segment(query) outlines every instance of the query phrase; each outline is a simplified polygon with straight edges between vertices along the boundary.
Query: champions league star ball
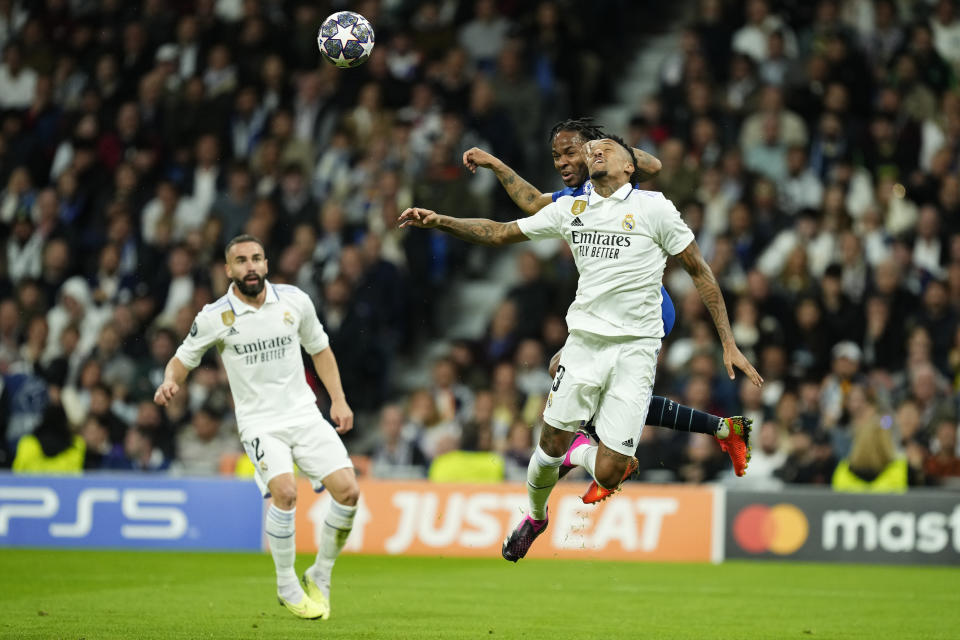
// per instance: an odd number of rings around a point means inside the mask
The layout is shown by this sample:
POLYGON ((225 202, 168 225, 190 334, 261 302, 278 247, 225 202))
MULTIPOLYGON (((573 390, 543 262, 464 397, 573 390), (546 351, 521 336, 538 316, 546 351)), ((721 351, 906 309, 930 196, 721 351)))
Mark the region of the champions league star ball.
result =
POLYGON ((319 49, 322 56, 337 67, 346 68, 355 67, 364 63, 369 57, 374 47, 375 41, 374 31, 370 23, 362 15, 348 11, 339 11, 327 17, 320 28, 317 40, 319 49))

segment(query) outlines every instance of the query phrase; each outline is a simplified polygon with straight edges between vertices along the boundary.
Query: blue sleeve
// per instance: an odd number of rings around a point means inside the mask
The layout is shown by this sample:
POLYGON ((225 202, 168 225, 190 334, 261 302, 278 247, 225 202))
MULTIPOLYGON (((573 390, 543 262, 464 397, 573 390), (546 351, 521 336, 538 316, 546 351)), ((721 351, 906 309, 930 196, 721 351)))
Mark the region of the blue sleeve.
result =
POLYGON ((664 287, 661 287, 662 299, 662 303, 661 307, 662 311, 662 316, 664 328, 664 337, 670 334, 674 326, 676 319, 676 311, 672 300, 667 291, 664 287))
POLYGON ((568 195, 576 195, 576 190, 571 187, 567 187, 562 190, 558 191, 552 193, 552 201, 556 201, 560 197, 568 195))

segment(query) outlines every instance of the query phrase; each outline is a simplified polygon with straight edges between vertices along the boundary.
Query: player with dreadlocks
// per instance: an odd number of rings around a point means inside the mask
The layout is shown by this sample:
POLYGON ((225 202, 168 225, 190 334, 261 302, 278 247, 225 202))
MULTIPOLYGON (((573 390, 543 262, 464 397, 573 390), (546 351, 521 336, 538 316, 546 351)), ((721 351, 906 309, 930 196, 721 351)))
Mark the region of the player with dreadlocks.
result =
MULTIPOLYGON (((606 134, 589 118, 562 120, 552 128, 550 135, 554 165, 565 185, 564 189, 551 193, 542 193, 521 177, 511 168, 493 155, 476 147, 470 149, 463 154, 464 165, 474 173, 479 166, 493 171, 513 201, 530 216, 563 196, 589 195, 593 188, 583 150, 585 142, 606 138, 615 140, 632 156, 635 170, 629 181, 635 186, 656 176, 661 167, 660 161, 644 151, 630 147, 617 137, 606 134)), ((721 417, 697 410, 660 396, 652 396, 645 424, 683 431, 704 433, 714 436, 721 447, 731 458, 736 476, 744 475, 750 456, 751 421, 741 416, 721 417)), ((675 309, 667 291, 661 286, 661 308, 664 336, 669 334, 675 322, 675 309)), ((597 501, 606 498, 612 492, 592 486, 584 496, 598 496, 597 501)), ((550 375, 556 377, 562 350, 551 358, 550 375)), ((589 435, 581 433, 574 442, 571 450, 589 442, 589 435)), ((560 469, 561 477, 572 468, 569 454, 560 469)), ((652 197, 664 198, 659 192, 645 192, 652 197)), ((593 431, 589 422, 586 430, 593 431)))

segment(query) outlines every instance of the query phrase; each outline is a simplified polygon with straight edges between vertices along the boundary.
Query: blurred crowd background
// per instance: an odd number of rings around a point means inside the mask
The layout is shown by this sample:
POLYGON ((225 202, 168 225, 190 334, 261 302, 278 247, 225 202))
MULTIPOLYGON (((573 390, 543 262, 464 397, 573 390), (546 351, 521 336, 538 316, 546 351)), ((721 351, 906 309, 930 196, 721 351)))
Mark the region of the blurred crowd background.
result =
MULTIPOLYGON (((577 285, 572 255, 560 241, 496 251, 469 246, 440 233, 396 229, 397 214, 414 203, 450 214, 510 220, 520 215, 489 171, 465 172, 460 157, 472 145, 490 150, 545 192, 563 187, 551 166, 548 132, 556 120, 590 114, 615 100, 624 70, 654 31, 672 33, 672 46, 659 62, 656 90, 628 108, 633 115, 619 134, 663 161, 663 171, 643 188, 659 189, 679 207, 723 287, 737 342, 767 380, 762 390, 726 378, 713 325, 683 269, 669 268, 664 281, 677 306, 677 324, 662 350, 656 392, 698 409, 755 420, 754 457, 743 487, 798 483, 895 490, 924 485, 957 485, 960 318, 960 13, 952 0, 688 1, 657 8, 626 0, 564 1, 471 0, 331 2, 270 0, 0 0, 0 466, 23 470, 118 469, 206 474, 244 472, 225 375, 211 351, 170 408, 151 403, 164 368, 200 308, 226 292, 222 249, 229 237, 248 231, 265 242, 272 281, 296 284, 311 295, 331 339, 358 427, 345 438, 361 473, 384 478, 523 479, 549 381, 547 361, 567 337, 563 316, 577 285), (345 72, 319 60, 315 38, 322 18, 340 8, 361 12, 375 25, 378 46, 365 66, 345 72), (494 279, 496 261, 509 260, 509 284, 478 335, 451 335, 446 311, 462 286, 494 279)), ((728 462, 712 439, 647 427, 638 451, 644 481, 728 481, 728 462)))

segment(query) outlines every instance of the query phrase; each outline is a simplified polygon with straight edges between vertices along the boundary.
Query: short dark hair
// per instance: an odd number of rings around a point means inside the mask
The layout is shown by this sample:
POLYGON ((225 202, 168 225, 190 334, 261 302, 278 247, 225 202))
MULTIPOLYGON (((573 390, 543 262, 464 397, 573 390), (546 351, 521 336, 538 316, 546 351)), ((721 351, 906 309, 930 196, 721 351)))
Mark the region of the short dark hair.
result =
POLYGON ((608 136, 603 132, 600 125, 594 123, 592 118, 588 117, 562 120, 551 129, 550 140, 551 144, 559 133, 565 131, 578 133, 585 141, 600 139, 608 136))
POLYGON ((259 239, 252 235, 248 234, 241 234, 236 236, 228 242, 224 250, 225 259, 227 258, 231 248, 237 244, 251 242, 258 244, 265 253, 264 245, 259 239))
POLYGON ((640 181, 639 173, 637 169, 638 163, 637 159, 631 147, 621 138, 613 134, 607 134, 602 137, 612 140, 621 146, 626 152, 631 162, 634 166, 634 170, 629 179, 630 185, 637 185, 640 181))

